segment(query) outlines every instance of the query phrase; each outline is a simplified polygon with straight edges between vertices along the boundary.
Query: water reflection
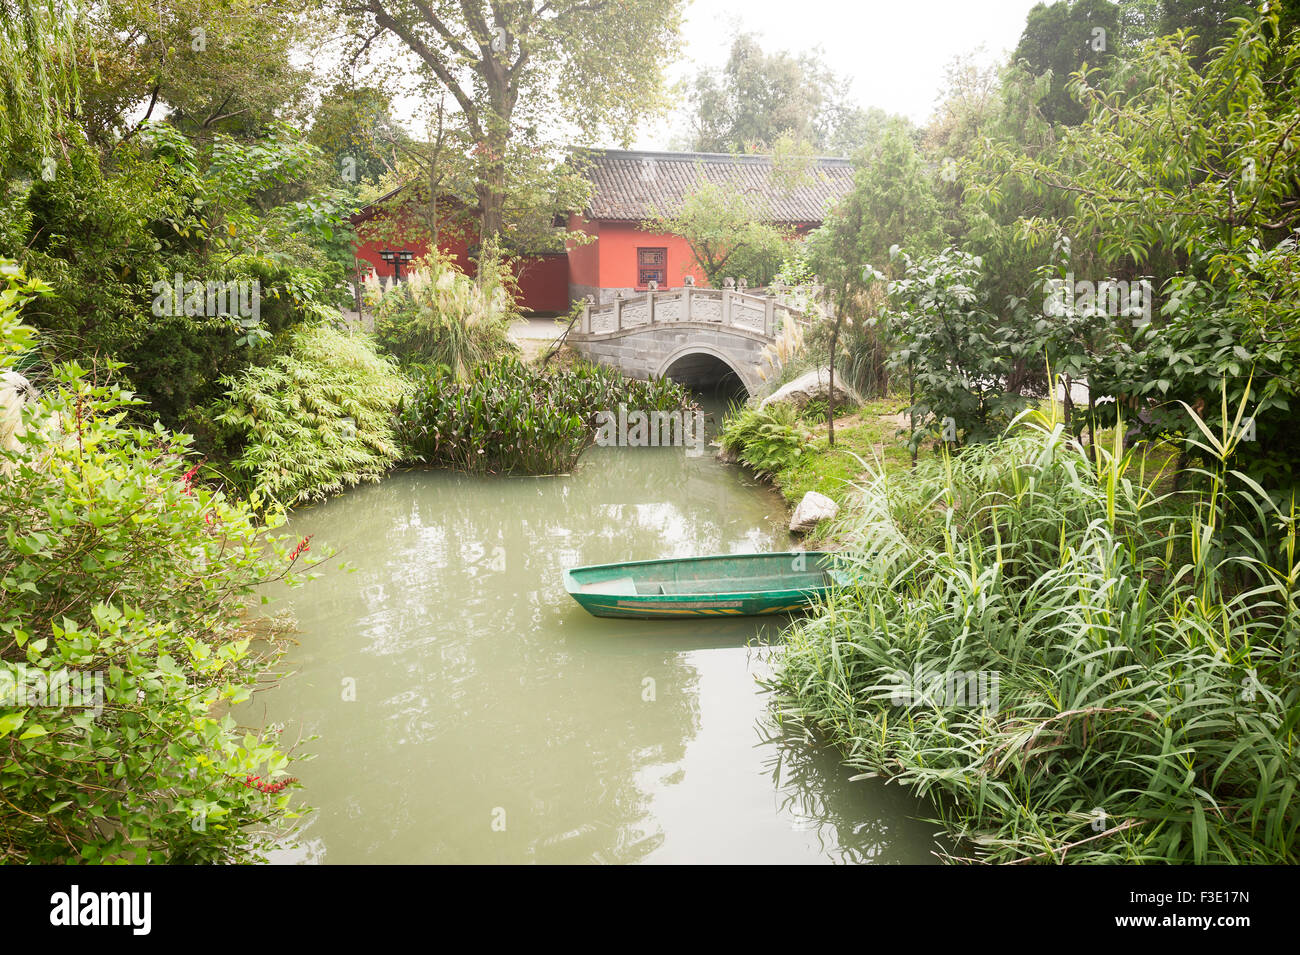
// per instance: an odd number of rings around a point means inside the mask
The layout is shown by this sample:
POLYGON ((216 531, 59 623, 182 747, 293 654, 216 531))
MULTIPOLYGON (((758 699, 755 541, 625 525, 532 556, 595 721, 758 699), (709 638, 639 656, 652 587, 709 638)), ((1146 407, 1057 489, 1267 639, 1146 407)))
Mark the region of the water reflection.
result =
POLYGON ((570 476, 541 479, 476 478, 442 472, 411 471, 295 515, 292 528, 340 548, 355 573, 327 570, 325 578, 288 595, 303 632, 290 661, 296 673, 249 705, 245 721, 274 720, 300 726, 316 758, 297 767, 315 811, 295 848, 280 853, 278 861, 355 862, 927 861, 933 828, 907 819, 925 808, 892 800, 879 785, 852 783, 831 754, 812 754, 765 728, 767 704, 753 676, 763 663, 745 645, 777 635, 748 620, 627 621, 590 618, 563 592, 560 572, 573 564, 718 552, 750 552, 787 547, 782 501, 709 458, 690 458, 674 449, 593 449, 570 476))

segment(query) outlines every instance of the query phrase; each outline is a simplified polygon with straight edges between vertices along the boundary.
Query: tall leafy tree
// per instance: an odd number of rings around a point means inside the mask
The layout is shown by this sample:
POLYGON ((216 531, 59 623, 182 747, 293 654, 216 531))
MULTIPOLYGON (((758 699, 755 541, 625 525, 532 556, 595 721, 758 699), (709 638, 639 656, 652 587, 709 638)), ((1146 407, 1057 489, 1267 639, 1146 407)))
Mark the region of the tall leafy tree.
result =
MULTIPOLYGON (((1184 31, 1190 36, 1189 49, 1195 63, 1203 63, 1212 51, 1235 32, 1236 26, 1232 21, 1236 18, 1250 18, 1262 7, 1262 0, 1118 0, 1125 42, 1134 43, 1184 31)), ((1268 0, 1267 8, 1278 14, 1280 27, 1285 35, 1300 26, 1300 0, 1268 0)))
POLYGON ((393 38, 415 57, 430 81, 452 96, 473 148, 480 231, 485 240, 503 231, 511 147, 522 138, 540 138, 539 131, 568 128, 586 137, 629 135, 636 121, 662 102, 662 72, 675 48, 681 13, 681 0, 389 0, 339 0, 360 45, 381 37, 393 38))
POLYGON ((820 153, 849 156, 879 132, 887 117, 878 110, 867 110, 848 101, 843 94, 844 81, 822 63, 819 50, 796 53, 764 51, 756 35, 739 31, 733 38, 728 60, 720 70, 701 70, 688 85, 688 97, 693 108, 689 148, 706 152, 768 152, 783 136, 807 144, 820 153))
POLYGON ((1160 16, 1156 26, 1156 34, 1163 37, 1184 29, 1194 38, 1191 43, 1191 51, 1195 61, 1203 60, 1207 54, 1235 31, 1232 19, 1253 16, 1260 3, 1246 0, 1160 0, 1160 16))
POLYGON ((690 94, 694 106, 694 149, 707 152, 766 151, 782 133, 790 133, 800 140, 816 143, 822 139, 818 121, 831 100, 835 77, 810 53, 764 52, 756 35, 740 31, 733 39, 728 61, 720 71, 704 70, 696 76, 690 94))
POLYGON ((763 210, 756 207, 755 201, 701 178, 676 212, 656 216, 644 224, 647 231, 677 234, 687 239, 697 263, 711 284, 717 286, 727 277, 745 280, 756 285, 765 285, 774 277, 782 262, 789 236, 779 228, 766 222, 763 210))
POLYGON ((193 138, 209 140, 219 132, 247 139, 256 138, 273 119, 306 120, 309 71, 293 61, 295 54, 306 51, 321 23, 310 15, 313 5, 306 0, 169 0, 97 0, 86 15, 93 30, 94 68, 84 72, 83 120, 91 137, 104 144, 135 135, 145 122, 164 118, 193 138))
MULTIPOLYGON (((1024 235, 1057 229, 1079 241, 1093 266, 1075 272, 1099 279, 1148 279, 1156 295, 1148 316, 1117 315, 1102 340, 1106 349, 1086 356, 1086 375, 1098 393, 1118 396, 1120 405, 1142 413, 1149 433, 1198 434, 1187 408, 1213 413, 1225 396, 1231 408, 1249 404, 1256 438, 1238 449, 1238 459, 1258 481, 1286 488, 1297 482, 1297 445, 1291 408, 1300 397, 1300 339, 1294 328, 1300 305, 1293 276, 1300 266, 1295 236, 1300 228, 1300 180, 1295 143, 1300 131, 1300 101, 1295 84, 1276 81, 1300 67, 1300 45, 1281 36, 1281 10, 1243 20, 1212 57, 1201 63, 1184 42, 1164 37, 1141 49, 1109 76, 1079 83, 1077 92, 1090 109, 1088 121, 1065 132, 1058 149, 1029 157, 1008 144, 1001 159, 1020 187, 1065 199, 1066 209, 1056 222, 1032 215, 1021 219, 1024 235)), ((995 161, 979 177, 997 190, 1001 172, 995 161)))
POLYGON ((396 153, 407 138, 391 117, 391 99, 383 90, 367 86, 355 87, 340 81, 324 93, 316 109, 308 140, 319 149, 331 168, 348 187, 356 187, 364 180, 376 180, 392 168, 396 161, 396 153))
POLYGON ((1059 0, 1051 5, 1040 3, 1030 10, 1024 31, 1015 52, 1015 59, 1024 61, 1034 75, 1051 71, 1051 92, 1041 105, 1044 115, 1052 121, 1072 125, 1081 122, 1087 114, 1085 108, 1071 96, 1068 84, 1071 75, 1086 65, 1097 66, 1114 52, 1120 37, 1120 11, 1118 6, 1108 0, 1059 0))
POLYGON ((66 137, 79 104, 82 75, 77 60, 87 32, 85 21, 71 7, 28 0, 0 0, 0 168, 6 195, 23 159, 36 155, 53 161, 53 151, 66 137))
POLYGON ((875 304, 869 291, 891 266, 891 247, 904 243, 917 250, 932 247, 940 241, 938 208, 927 170, 905 123, 893 123, 875 145, 861 151, 857 157, 853 188, 809 239, 809 259, 824 282, 834 310, 829 320, 831 393, 828 410, 830 441, 834 443, 834 389, 835 361, 846 323, 864 336, 857 344, 858 357, 871 367, 867 374, 854 375, 863 383, 885 391, 884 371, 885 331, 865 325, 875 304))

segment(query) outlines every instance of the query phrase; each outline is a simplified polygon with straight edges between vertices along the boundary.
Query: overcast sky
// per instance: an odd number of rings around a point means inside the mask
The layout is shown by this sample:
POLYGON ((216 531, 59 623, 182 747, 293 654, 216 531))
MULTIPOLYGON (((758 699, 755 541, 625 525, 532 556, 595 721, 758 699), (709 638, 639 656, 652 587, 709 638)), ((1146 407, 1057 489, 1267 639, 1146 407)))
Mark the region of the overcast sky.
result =
MULTIPOLYGON (((684 61, 672 68, 671 80, 692 76, 700 67, 721 67, 726 61, 734 23, 760 36, 763 49, 797 52, 821 46, 827 66, 849 81, 852 98, 863 106, 875 106, 922 123, 930 116, 943 81, 945 68, 955 56, 972 53, 983 46, 982 62, 997 58, 1017 45, 1028 12, 1037 0, 739 0, 688 0, 684 30, 684 61)), ((668 148, 675 122, 672 118, 643 126, 634 145, 644 149, 668 148)))

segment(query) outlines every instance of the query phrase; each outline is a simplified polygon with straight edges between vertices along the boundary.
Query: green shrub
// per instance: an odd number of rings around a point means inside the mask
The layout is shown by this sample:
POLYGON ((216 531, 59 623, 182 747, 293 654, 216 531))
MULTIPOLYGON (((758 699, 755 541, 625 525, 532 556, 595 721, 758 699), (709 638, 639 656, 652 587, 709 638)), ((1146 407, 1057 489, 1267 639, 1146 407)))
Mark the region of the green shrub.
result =
MULTIPOLYGON (((829 407, 828 401, 820 397, 807 402, 802 408, 798 409, 798 419, 808 425, 826 424, 829 407)), ((837 405, 837 414, 843 414, 851 410, 837 405)))
POLYGON ((794 465, 806 450, 812 437, 798 409, 786 402, 776 402, 762 409, 752 406, 743 407, 730 414, 724 422, 720 443, 725 450, 761 474, 774 475, 794 465))
POLYGON ((601 366, 585 364, 546 373, 536 371, 510 356, 477 368, 471 382, 458 381, 447 368, 422 371, 397 415, 397 436, 415 460, 474 472, 549 474, 570 471, 592 439, 598 412, 615 410, 619 404, 645 411, 694 410, 688 392, 668 380, 636 381, 601 366))
MULTIPOLYGON (((900 482, 879 477, 837 529, 857 581, 787 633, 776 679, 784 718, 818 729, 844 749, 850 764, 932 796, 961 853, 985 861, 1294 863, 1300 860, 1300 763, 1292 737, 1300 716, 1300 564, 1297 560, 1297 511, 1280 509, 1256 490, 1228 492, 1223 469, 1202 476, 1208 485, 1197 494, 1160 495, 1152 474, 1132 473, 1137 457, 1117 447, 1085 453, 1059 423, 919 466, 900 482), (971 700, 972 676, 981 675, 983 695, 971 700)), ((1242 432, 1220 442, 1230 450, 1242 432)))
POLYGON ((324 324, 301 327, 292 333, 288 350, 267 365, 250 367, 239 376, 223 380, 228 394, 212 408, 211 420, 234 431, 242 448, 231 464, 239 483, 268 499, 288 503, 317 500, 364 481, 376 481, 400 456, 393 432, 392 415, 407 386, 394 364, 377 354, 371 340, 365 335, 346 333, 324 324))
POLYGON ((117 149, 110 165, 87 143, 74 144, 48 179, 40 175, 41 156, 26 156, 29 184, 5 190, 4 218, 14 220, 0 229, 0 255, 9 255, 50 285, 54 293, 27 312, 27 320, 42 332, 42 347, 48 361, 112 358, 127 364, 122 372, 135 391, 148 400, 150 412, 172 428, 180 427, 189 411, 219 398, 218 380, 271 357, 267 339, 321 314, 322 307, 332 305, 343 282, 343 268, 330 261, 284 218, 283 209, 264 210, 258 198, 281 178, 273 166, 278 155, 301 153, 301 144, 278 142, 266 147, 223 145, 228 161, 204 170, 198 167, 194 146, 172 127, 157 123, 117 149), (256 317, 230 314, 166 314, 154 289, 172 286, 179 274, 185 282, 257 283, 259 307, 256 317))
MULTIPOLYGON (((247 617, 247 600, 257 586, 292 571, 297 563, 246 506, 191 482, 186 436, 155 429, 127 428, 123 422, 135 399, 115 386, 92 385, 75 365, 56 367, 41 401, 26 404, 26 431, 13 450, 0 449, 0 853, 0 863, 152 862, 161 863, 241 862, 257 859, 289 817, 288 760, 273 731, 245 732, 225 712, 249 696, 274 651, 250 652, 255 627, 247 617)), ((12 326, 0 302, 0 324, 8 347, 12 326)))

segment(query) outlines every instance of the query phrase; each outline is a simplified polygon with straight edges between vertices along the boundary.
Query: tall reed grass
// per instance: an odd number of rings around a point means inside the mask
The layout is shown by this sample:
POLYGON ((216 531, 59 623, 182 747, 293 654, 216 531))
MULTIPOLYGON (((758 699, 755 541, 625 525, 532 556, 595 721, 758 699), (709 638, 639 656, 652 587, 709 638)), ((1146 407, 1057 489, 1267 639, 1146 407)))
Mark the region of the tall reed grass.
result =
POLYGON ((517 351, 509 335, 510 325, 520 317, 511 275, 494 257, 485 254, 480 261, 478 278, 470 278, 460 271, 452 260, 437 253, 418 261, 405 282, 398 283, 386 291, 373 279, 368 282, 367 298, 375 307, 375 334, 380 345, 405 365, 446 365, 461 381, 468 379, 474 366, 517 351))
POLYGON ((1229 463, 1242 429, 1225 408, 1219 431, 1204 427, 1203 452, 1214 465, 1195 474, 1197 489, 1172 494, 1121 444, 1084 450, 1048 415, 1028 412, 1003 440, 917 467, 904 481, 878 477, 838 528, 856 581, 788 632, 775 678, 780 718, 820 732, 845 750, 849 764, 933 797, 937 813, 960 847, 955 858, 996 862, 1295 863, 1298 859, 1300 762, 1296 734, 1300 714, 1297 513, 1294 502, 1279 504, 1229 463), (995 676, 996 693, 977 699, 928 690, 960 686, 976 672, 995 676))

